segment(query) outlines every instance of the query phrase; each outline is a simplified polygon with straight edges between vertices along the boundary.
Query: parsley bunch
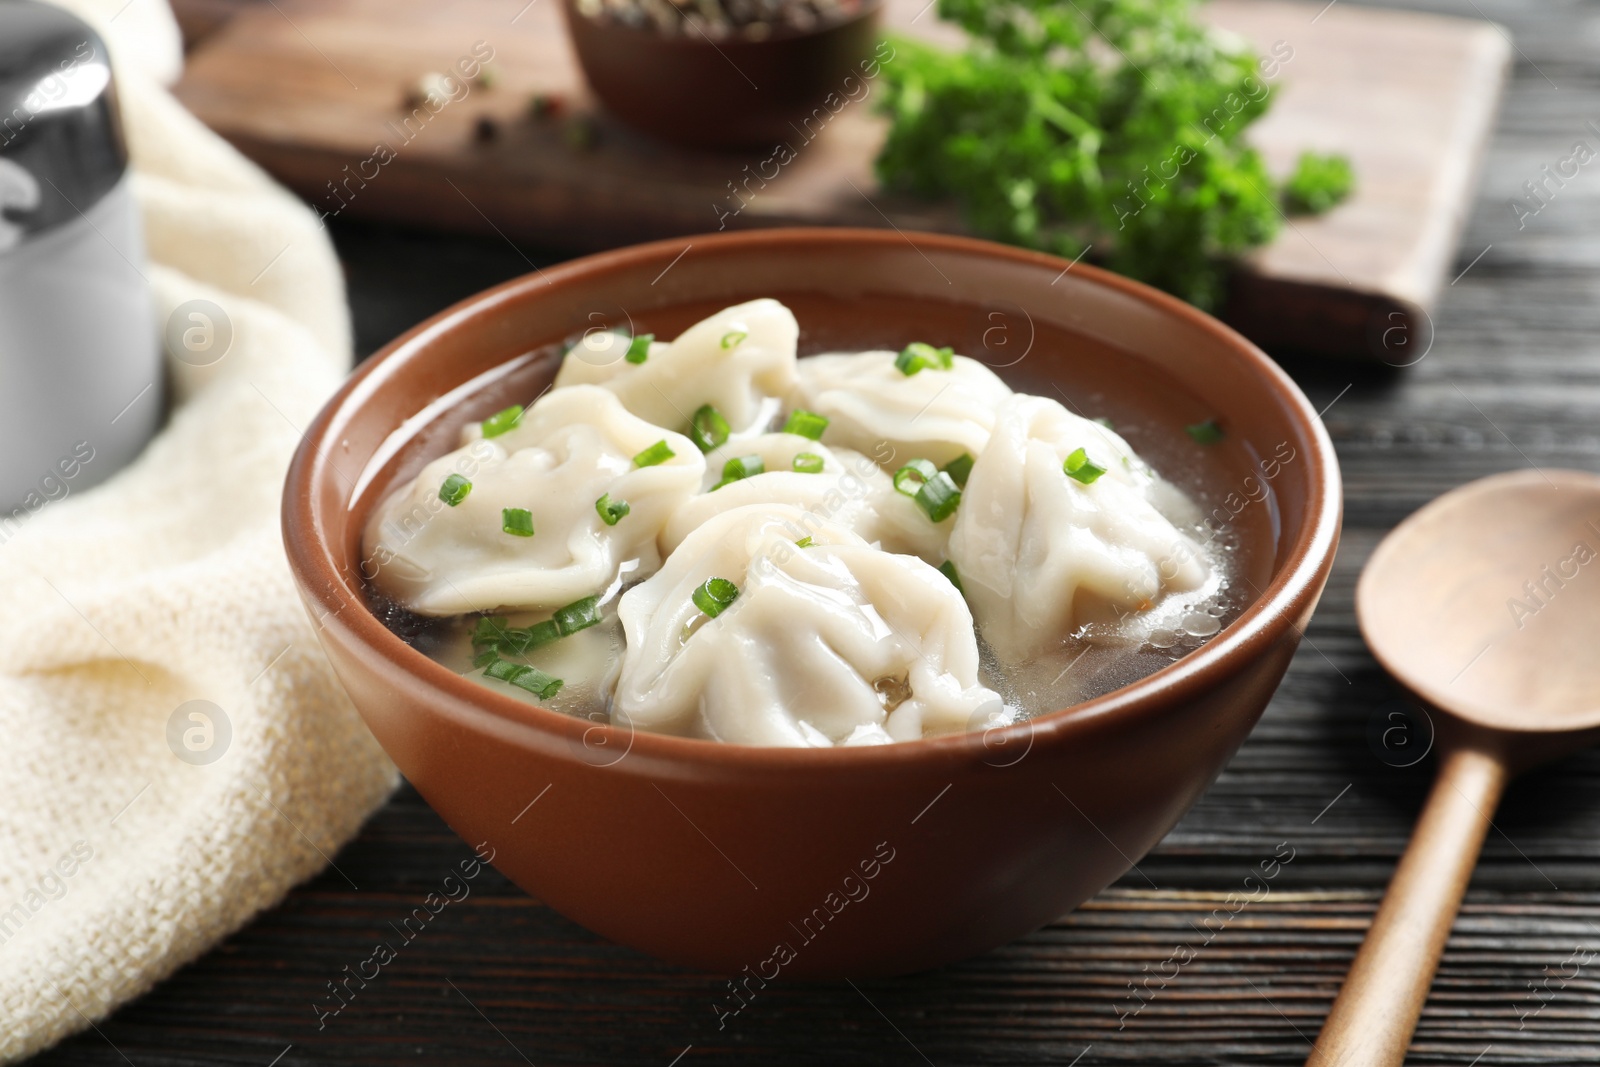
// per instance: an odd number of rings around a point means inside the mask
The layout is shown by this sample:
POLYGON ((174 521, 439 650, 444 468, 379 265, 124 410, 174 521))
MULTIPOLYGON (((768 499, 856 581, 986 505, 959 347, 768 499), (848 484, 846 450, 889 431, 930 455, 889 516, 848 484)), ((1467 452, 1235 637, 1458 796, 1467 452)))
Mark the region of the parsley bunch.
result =
MULTIPOLYGON (((894 123, 876 166, 886 187, 920 196, 956 200, 973 232, 1074 259, 1091 247, 1094 260, 1207 308, 1221 303, 1230 261, 1272 238, 1280 226, 1279 188, 1242 135, 1268 108, 1271 93, 1250 52, 1194 20, 1192 0, 938 0, 940 16, 960 24, 973 42, 957 55, 897 39, 895 60, 883 65, 884 104, 894 123)), ((1298 203, 1335 202, 1334 194, 1297 196, 1298 203)))

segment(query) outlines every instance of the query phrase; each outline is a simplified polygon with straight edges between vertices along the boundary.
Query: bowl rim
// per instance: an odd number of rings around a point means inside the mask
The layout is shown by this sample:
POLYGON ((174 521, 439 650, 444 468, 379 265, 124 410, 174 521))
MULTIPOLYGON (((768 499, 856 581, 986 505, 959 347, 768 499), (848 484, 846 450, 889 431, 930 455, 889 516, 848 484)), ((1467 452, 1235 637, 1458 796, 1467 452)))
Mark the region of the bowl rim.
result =
POLYGON ((864 20, 880 16, 886 0, 861 0, 860 9, 846 17, 805 29, 786 26, 758 39, 747 38, 736 32, 715 40, 707 36, 667 35, 648 27, 631 25, 611 19, 586 15, 577 9, 579 0, 563 0, 561 6, 568 19, 574 22, 581 20, 585 26, 597 33, 613 33, 632 34, 670 48, 689 50, 721 49, 728 46, 753 47, 820 36, 858 24, 864 20))
POLYGON ((810 769, 957 759, 964 753, 1054 741, 1116 720, 1124 727, 1159 714, 1244 669, 1291 628, 1298 629, 1316 603, 1333 563, 1342 517, 1342 483, 1334 448, 1319 414, 1289 376, 1256 345, 1205 312, 1142 283, 1081 262, 1070 267, 1079 276, 1177 318, 1220 341, 1266 382, 1311 444, 1306 460, 1308 494, 1305 519, 1296 531, 1285 529, 1289 554, 1255 602, 1206 644, 1161 669, 1098 697, 987 731, 968 731, 884 745, 820 749, 748 745, 668 735, 598 723, 497 693, 430 659, 383 625, 341 575, 339 552, 327 544, 315 516, 313 487, 334 476, 332 433, 358 408, 376 378, 469 318, 492 315, 533 288, 608 274, 617 269, 672 260, 690 243, 706 250, 803 244, 894 245, 911 242, 916 249, 966 255, 1058 271, 1069 262, 1048 254, 963 236, 865 228, 795 227, 693 235, 647 242, 585 256, 524 274, 471 296, 419 323, 369 356, 329 398, 305 432, 287 471, 282 502, 282 532, 290 567, 309 608, 314 601, 324 613, 313 619, 321 641, 330 622, 425 692, 418 695, 434 705, 463 707, 482 719, 477 728, 526 729, 554 740, 627 739, 626 752, 676 763, 741 770, 810 769))

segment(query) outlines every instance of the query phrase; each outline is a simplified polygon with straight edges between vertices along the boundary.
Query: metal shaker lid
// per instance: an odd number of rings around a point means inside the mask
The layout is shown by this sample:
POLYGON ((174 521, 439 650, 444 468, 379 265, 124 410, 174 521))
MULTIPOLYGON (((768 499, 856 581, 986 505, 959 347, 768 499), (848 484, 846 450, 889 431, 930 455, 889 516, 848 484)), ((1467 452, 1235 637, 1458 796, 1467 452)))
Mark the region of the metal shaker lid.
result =
POLYGON ((106 46, 88 25, 68 11, 36 0, 0 0, 0 254, 40 233, 80 217, 117 184, 126 169, 127 155, 106 46))

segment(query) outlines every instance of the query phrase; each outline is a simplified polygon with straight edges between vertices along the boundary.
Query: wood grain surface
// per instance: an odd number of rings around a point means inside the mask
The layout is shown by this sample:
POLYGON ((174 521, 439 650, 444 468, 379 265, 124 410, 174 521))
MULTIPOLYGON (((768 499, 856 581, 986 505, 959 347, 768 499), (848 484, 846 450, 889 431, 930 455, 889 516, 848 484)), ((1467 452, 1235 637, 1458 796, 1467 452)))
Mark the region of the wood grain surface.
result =
MULTIPOLYGON (((38 1059, 40 1065, 540 1064, 1056 1064, 1302 1064, 1399 854, 1433 773, 1431 758, 1407 767, 1426 731, 1388 737, 1398 693, 1362 646, 1352 610, 1355 575, 1383 532, 1435 495, 1482 474, 1534 465, 1600 469, 1600 171, 1586 168, 1519 229, 1509 200, 1581 139, 1598 144, 1584 123, 1600 116, 1600 8, 1575 1, 1433 0, 1436 10, 1506 23, 1516 39, 1514 73, 1479 190, 1424 359, 1400 373, 1300 361, 1286 363, 1320 408, 1341 455, 1347 490, 1346 532, 1334 576, 1290 673, 1258 728, 1209 793, 1165 842, 1114 887, 1044 931, 979 959, 917 978, 851 985, 771 986, 722 1032, 710 1006, 725 990, 712 979, 670 968, 586 934, 488 872, 320 1030, 312 1005, 470 851, 405 788, 335 860, 360 888, 329 871, 139 1001, 38 1059), (1264 895, 1231 914, 1248 874, 1285 844, 1294 852, 1264 895), (1170 963, 1180 945, 1195 950, 1180 968, 1170 963)), ((1496 818, 1414 1040, 1410 1063, 1489 1064, 1600 1062, 1600 753, 1584 753, 1515 782, 1496 818)), ((363 351, 453 300, 547 259, 499 240, 447 240, 364 226, 338 226, 363 351)))
MULTIPOLYGON (((952 210, 884 196, 871 168, 887 124, 873 112, 871 84, 849 86, 796 129, 787 156, 672 150, 596 114, 565 37, 556 2, 465 0, 443 6, 423 0, 279 0, 246 4, 229 25, 213 30, 219 0, 180 0, 204 38, 191 53, 179 96, 202 119, 327 214, 510 236, 580 250, 726 227, 821 224, 960 230, 952 210), (500 81, 455 95, 444 106, 418 110, 401 102, 418 78, 493 53, 500 81), (527 112, 534 93, 561 100, 563 113, 537 122, 527 112)), ((1287 220, 1277 240, 1251 255, 1235 280, 1226 315, 1258 342, 1370 358, 1390 327, 1426 316, 1445 284, 1510 49, 1499 31, 1483 23, 1300 0, 1215 0, 1205 17, 1252 42, 1271 64, 1261 73, 1277 94, 1271 113, 1249 133, 1276 174, 1287 174, 1302 150, 1339 151, 1350 156, 1360 181, 1351 200, 1325 216, 1287 220)), ((930 14, 927 0, 885 0, 885 25, 896 33, 958 48, 962 35, 930 14)), ((1212 133, 1226 127, 1226 114, 1204 119, 1212 133)))

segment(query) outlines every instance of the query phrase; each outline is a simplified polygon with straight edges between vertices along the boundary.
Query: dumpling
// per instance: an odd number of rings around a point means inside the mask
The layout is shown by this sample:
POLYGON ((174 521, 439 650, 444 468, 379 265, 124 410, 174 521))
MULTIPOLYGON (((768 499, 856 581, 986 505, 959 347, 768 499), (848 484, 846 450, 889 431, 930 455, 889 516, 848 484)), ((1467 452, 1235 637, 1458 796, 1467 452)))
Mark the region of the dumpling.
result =
POLYGON ((623 562, 637 559, 640 576, 660 566, 656 540, 671 513, 700 488, 706 461, 691 441, 629 413, 614 394, 593 385, 546 392, 506 433, 486 438, 477 424, 466 429, 467 445, 427 465, 410 485, 385 500, 366 528, 364 574, 386 594, 416 613, 439 616, 504 609, 550 609, 602 591, 615 579, 623 562), (603 496, 625 513, 609 526, 596 506, 603 496), (507 525, 532 527, 531 537, 507 532, 507 525), (460 497, 452 507, 443 495, 460 497), (503 508, 527 513, 507 516, 503 508))
POLYGON ((615 722, 632 728, 753 745, 810 746, 875 743, 990 726, 1009 720, 1001 697, 978 681, 979 656, 970 613, 955 587, 937 570, 916 558, 879 551, 842 526, 826 522, 804 525, 800 509, 782 505, 751 505, 715 516, 688 535, 655 576, 624 593, 618 606, 626 644, 612 707, 615 722), (701 601, 725 606, 711 618, 695 601, 700 597, 701 601), (716 588, 715 578, 732 584, 738 593, 716 588), (802 549, 795 542, 808 535, 812 542, 802 549))
POLYGON ((1152 502, 1158 501, 1171 512, 1187 504, 1180 492, 1160 479, 1112 430, 1071 413, 1052 399, 1020 394, 999 408, 991 438, 970 472, 947 548, 983 636, 1002 662, 1019 663, 1056 644, 1084 622, 1103 621, 1147 609, 1166 593, 1198 591, 1213 574, 1198 545, 1152 502), (1088 463, 1105 471, 1088 484, 1065 473, 1064 464, 1081 447, 1088 463))
POLYGON ((701 405, 714 405, 735 432, 748 432, 776 412, 778 399, 794 389, 798 325, 792 312, 778 301, 765 298, 730 307, 690 327, 670 343, 651 342, 644 363, 631 363, 622 355, 628 340, 597 332, 573 348, 565 358, 553 384, 557 390, 577 384, 598 384, 616 394, 630 412, 659 426, 685 428, 701 405), (596 349, 588 341, 605 342, 596 349))
POLYGON ((846 448, 833 449, 801 435, 780 432, 732 439, 706 455, 706 471, 702 491, 678 507, 663 530, 659 545, 664 555, 674 550, 689 534, 714 516, 750 504, 786 504, 801 509, 806 526, 825 521, 845 526, 869 542, 878 542, 885 551, 916 554, 932 561, 940 560, 951 523, 933 524, 909 497, 894 490, 891 478, 867 457, 846 448), (746 461, 753 456, 759 459, 762 471, 719 486, 726 464, 732 460, 746 461), (796 468, 797 456, 806 472, 796 468))
POLYGON ((1014 394, 983 362, 956 355, 949 370, 929 366, 909 376, 896 367, 896 352, 870 351, 857 354, 820 355, 800 360, 797 367, 798 386, 791 395, 792 405, 826 416, 832 421, 824 437, 830 445, 849 447, 869 455, 882 466, 893 470, 913 458, 928 459, 940 467, 964 453, 977 457, 987 443, 997 408, 1014 394))

